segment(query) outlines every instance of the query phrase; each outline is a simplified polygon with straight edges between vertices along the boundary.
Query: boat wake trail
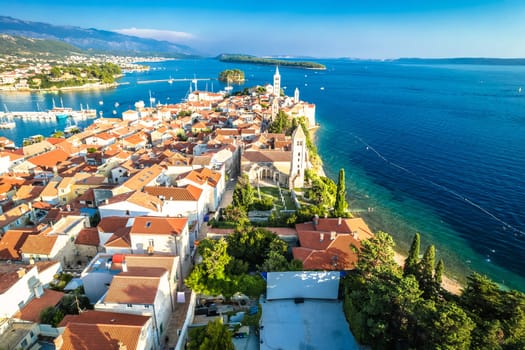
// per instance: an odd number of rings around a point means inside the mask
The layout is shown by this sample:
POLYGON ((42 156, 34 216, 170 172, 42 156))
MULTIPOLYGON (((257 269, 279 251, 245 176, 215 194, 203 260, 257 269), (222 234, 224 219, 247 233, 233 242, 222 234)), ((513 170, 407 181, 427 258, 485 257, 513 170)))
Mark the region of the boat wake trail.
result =
POLYGON ((450 194, 457 199, 474 207, 493 219, 503 225, 503 229, 506 230, 508 229, 512 232, 518 234, 523 237, 525 236, 525 231, 519 229, 510 224, 502 219, 498 217, 487 209, 463 195, 447 187, 432 180, 426 178, 396 163, 391 161, 369 144, 360 137, 351 133, 353 137, 366 147, 366 150, 372 151, 375 155, 389 165, 431 184, 436 187, 450 194))

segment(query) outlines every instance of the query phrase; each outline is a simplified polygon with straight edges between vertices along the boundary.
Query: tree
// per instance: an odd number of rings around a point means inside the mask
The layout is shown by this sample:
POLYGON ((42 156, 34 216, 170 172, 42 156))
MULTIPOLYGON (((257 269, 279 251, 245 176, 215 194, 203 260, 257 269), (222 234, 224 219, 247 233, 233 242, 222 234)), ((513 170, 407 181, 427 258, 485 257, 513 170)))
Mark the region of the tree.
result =
POLYGON ((404 274, 407 275, 411 274, 415 276, 417 273, 417 267, 419 259, 420 249, 420 234, 416 233, 413 239, 407 258, 405 259, 404 270, 404 274))
POLYGON ((60 310, 54 307, 51 306, 46 308, 41 311, 39 317, 41 322, 39 323, 53 325, 51 326, 55 327, 61 322, 64 317, 64 313, 60 310))
POLYGON ((341 168, 339 172, 336 194, 335 202, 334 207, 334 216, 339 217, 347 217, 347 210, 348 204, 346 200, 345 174, 344 168, 341 168))
POLYGON ((363 240, 361 243, 362 247, 359 253, 357 268, 362 275, 367 276, 373 272, 377 272, 383 270, 395 270, 399 268, 394 260, 394 248, 395 244, 392 237, 388 234, 379 230, 375 236, 367 240, 363 240))
POLYGON ((268 131, 271 133, 290 133, 291 125, 291 121, 288 115, 284 112, 280 110, 273 121, 270 123, 268 131))
POLYGON ((223 294, 225 297, 232 295, 235 291, 235 286, 230 276, 226 273, 226 269, 232 258, 227 252, 227 244, 224 239, 216 240, 205 239, 200 242, 198 248, 198 252, 202 258, 202 263, 195 266, 190 274, 185 281, 186 285, 198 293, 213 295, 223 294))
POLYGON ((471 333, 475 327, 475 324, 459 306, 451 302, 438 303, 437 312, 429 330, 430 339, 427 340, 426 349, 432 349, 455 350, 457 349, 471 349, 471 333))
POLYGON ((436 286, 434 278, 435 256, 435 249, 434 245, 430 245, 426 250, 421 260, 418 265, 418 271, 416 277, 419 283, 421 289, 424 293, 424 298, 429 298, 435 296, 436 290, 436 286))
POLYGON ((248 176, 244 175, 239 179, 234 190, 233 195, 233 200, 232 202, 233 206, 241 207, 245 210, 248 210, 248 207, 253 203, 255 196, 255 192, 253 188, 250 183, 248 176))
POLYGON ((227 326, 223 324, 220 318, 213 321, 210 321, 207 326, 190 330, 190 340, 188 343, 188 350, 234 350, 235 348, 232 340, 232 336, 227 326))
POLYGON ((250 228, 252 227, 238 230, 233 234, 227 236, 228 248, 228 254, 235 258, 240 259, 248 263, 250 271, 254 271, 256 267, 262 265, 272 250, 284 256, 286 253, 288 248, 287 244, 274 233, 262 228, 250 228))
POLYGON ((442 259, 440 259, 437 264, 435 270, 434 278, 437 285, 440 286, 441 286, 443 279, 444 267, 444 263, 442 259))

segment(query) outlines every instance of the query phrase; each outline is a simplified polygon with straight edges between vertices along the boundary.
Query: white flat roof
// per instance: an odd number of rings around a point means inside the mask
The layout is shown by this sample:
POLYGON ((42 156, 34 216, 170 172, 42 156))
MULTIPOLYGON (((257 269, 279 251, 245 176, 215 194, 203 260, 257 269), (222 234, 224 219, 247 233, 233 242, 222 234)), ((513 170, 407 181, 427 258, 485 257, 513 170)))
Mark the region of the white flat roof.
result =
POLYGON ((311 300, 306 299, 303 303, 296 304, 293 300, 275 300, 262 303, 262 312, 260 336, 260 350, 273 350, 277 349, 288 350, 308 350, 313 349, 348 350, 361 349, 351 333, 343 312, 343 303, 339 301, 311 300))

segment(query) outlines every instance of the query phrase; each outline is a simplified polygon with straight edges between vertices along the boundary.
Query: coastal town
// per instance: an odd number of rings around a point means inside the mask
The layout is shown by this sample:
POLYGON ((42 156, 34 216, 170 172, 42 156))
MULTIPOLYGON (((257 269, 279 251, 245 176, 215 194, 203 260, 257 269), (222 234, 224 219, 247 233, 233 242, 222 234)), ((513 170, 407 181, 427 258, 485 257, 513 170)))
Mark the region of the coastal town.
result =
MULTIPOLYGON (((58 349, 70 349, 73 343, 97 344, 96 329, 109 333, 120 349, 183 349, 188 339, 188 328, 219 318, 235 329, 236 341, 263 343, 261 333, 256 340, 253 331, 259 332, 259 325, 235 327, 244 312, 271 315, 271 311, 259 310, 259 301, 239 292, 235 303, 226 304, 223 296, 199 294, 185 286, 185 280, 198 262, 198 245, 203 239, 219 240, 234 233, 235 228, 211 224, 220 221, 231 202, 238 178, 245 180, 271 203, 265 209, 247 212, 251 221, 267 222, 272 213, 292 213, 308 204, 305 188, 309 171, 322 172, 319 164, 312 164, 307 146, 309 131, 317 128, 314 105, 300 100, 299 89, 290 97, 283 95, 278 67, 270 85, 255 87, 246 95, 193 91, 183 103, 148 108, 139 103, 136 109, 123 112, 121 118, 99 118, 83 130, 68 137, 43 137, 21 147, 5 137, 1 137, 0 176, 2 213, 0 217, 0 265, 1 343, 13 348, 29 349, 33 344, 46 340, 58 349), (53 321, 43 321, 41 311, 62 310, 64 302, 74 296, 76 303, 73 312, 53 321), (300 121, 290 134, 268 132, 283 115, 287 122, 300 121), (236 316, 238 321, 227 320, 226 311, 234 311, 236 316)), ((294 259, 300 261, 310 285, 330 271, 344 271, 355 267, 358 255, 350 248, 373 235, 360 218, 325 218, 316 216, 294 225, 267 226, 267 230, 287 243, 294 259)), ((310 291, 311 297, 333 301, 342 332, 339 341, 346 345, 352 339, 337 297, 339 274, 332 274, 331 290, 310 291)), ((286 284, 305 284, 294 276, 267 271, 269 279, 284 279, 279 284, 286 294, 286 284)), ((273 326, 269 321, 265 325, 268 335, 273 326)), ((275 296, 274 309, 283 296, 275 296)), ((273 332, 279 333, 276 323, 273 332)))
MULTIPOLYGON (((3 55, 0 58, 0 91, 10 92, 39 91, 43 90, 39 85, 40 76, 51 76, 54 82, 62 82, 75 77, 70 74, 63 74, 53 75, 53 67, 83 66, 87 67, 92 66, 98 66, 109 63, 118 67, 123 73, 137 71, 144 71, 150 68, 144 63, 151 62, 158 62, 166 59, 165 58, 153 57, 120 56, 104 54, 90 55, 77 54, 56 58, 37 56, 21 57, 9 55, 3 55)), ((90 81, 82 84, 76 84, 58 88, 51 87, 44 90, 86 89, 91 89, 115 87, 117 83, 105 83, 97 79, 91 79, 90 81)), ((86 73, 80 72, 79 78, 87 78, 86 73)))

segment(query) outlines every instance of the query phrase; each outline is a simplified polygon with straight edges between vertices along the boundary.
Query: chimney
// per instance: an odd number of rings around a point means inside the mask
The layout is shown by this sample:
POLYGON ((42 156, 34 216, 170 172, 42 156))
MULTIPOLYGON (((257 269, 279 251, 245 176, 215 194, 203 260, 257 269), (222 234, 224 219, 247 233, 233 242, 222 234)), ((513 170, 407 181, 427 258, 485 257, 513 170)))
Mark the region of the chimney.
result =
POLYGON ((314 229, 317 229, 317 226, 319 222, 319 216, 317 214, 313 217, 313 221, 314 229))
POLYGON ((331 241, 335 240, 337 233, 335 231, 331 231, 330 236, 330 240, 333 240, 331 241))
POLYGON ((324 238, 324 233, 321 233, 320 236, 320 242, 323 242, 324 238))
POLYGON ((63 344, 63 339, 62 335, 59 335, 58 337, 54 339, 54 342, 53 340, 56 349, 59 350, 62 348, 63 344))
POLYGON ((340 217, 338 217, 338 225, 339 227, 342 223, 342 218, 340 217))
POLYGON ((128 272, 127 264, 125 260, 122 262, 122 272, 128 272))
POLYGON ((26 270, 23 268, 19 268, 17 271, 18 277, 21 278, 26 274, 26 270))

